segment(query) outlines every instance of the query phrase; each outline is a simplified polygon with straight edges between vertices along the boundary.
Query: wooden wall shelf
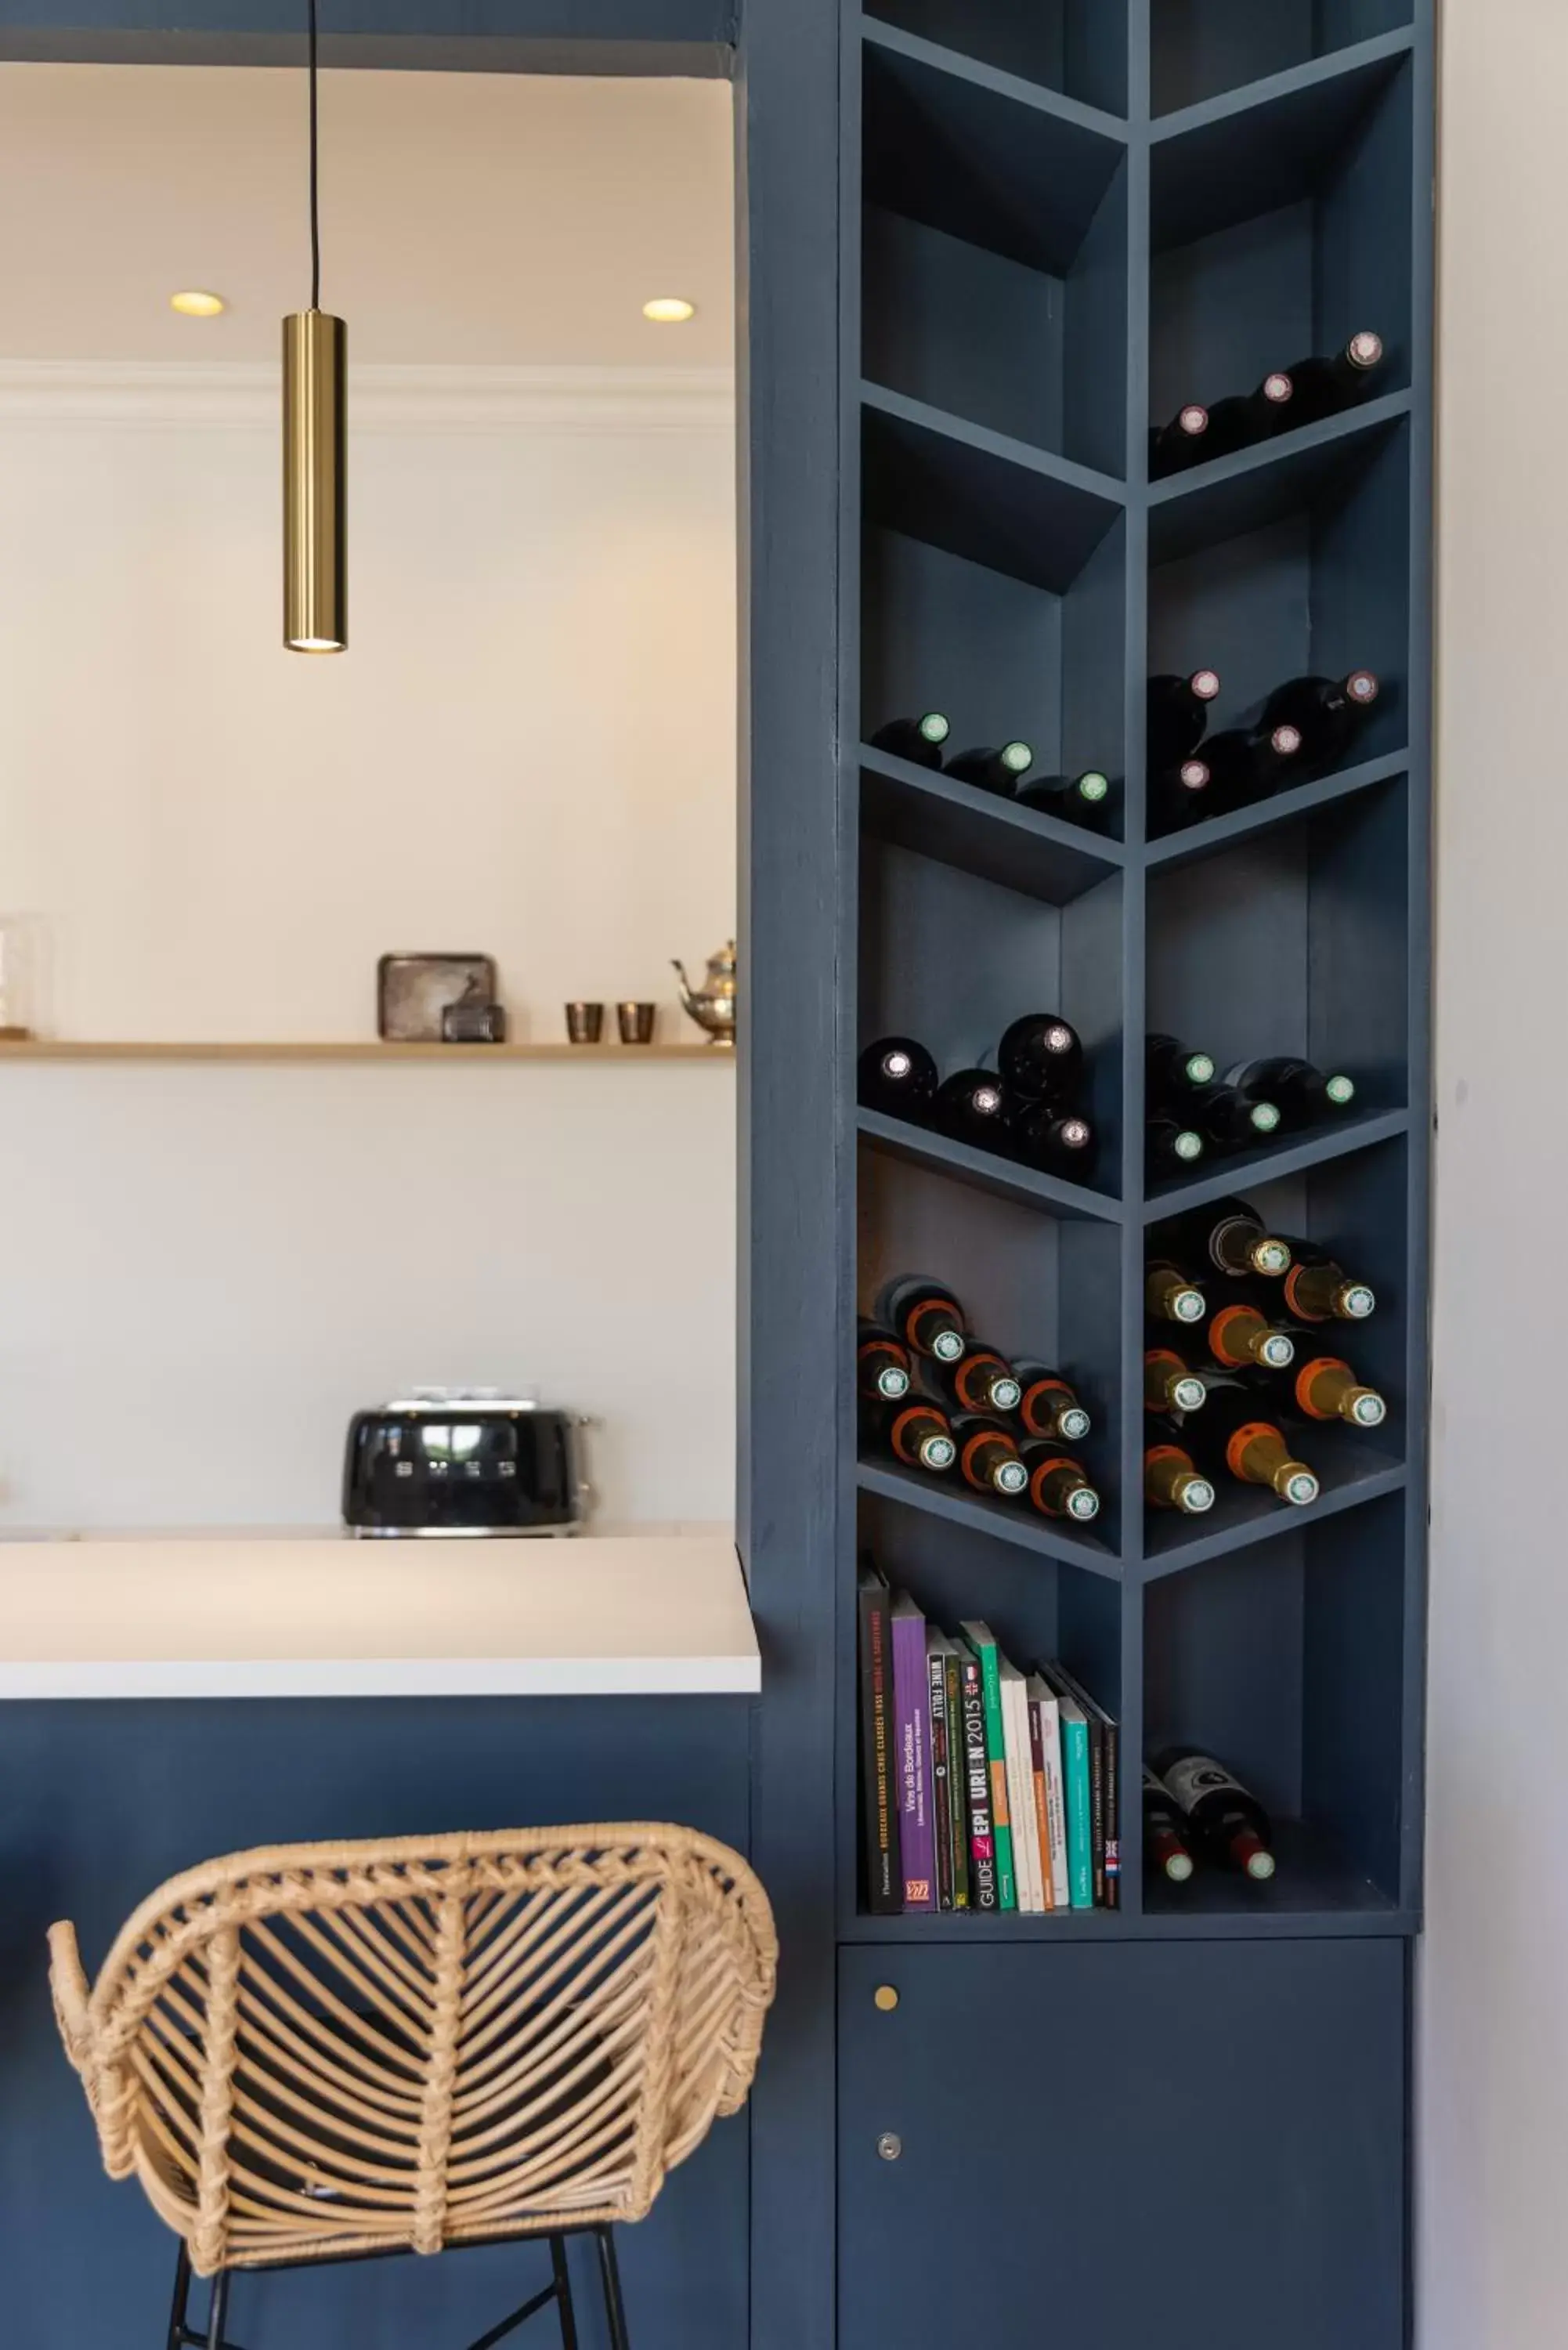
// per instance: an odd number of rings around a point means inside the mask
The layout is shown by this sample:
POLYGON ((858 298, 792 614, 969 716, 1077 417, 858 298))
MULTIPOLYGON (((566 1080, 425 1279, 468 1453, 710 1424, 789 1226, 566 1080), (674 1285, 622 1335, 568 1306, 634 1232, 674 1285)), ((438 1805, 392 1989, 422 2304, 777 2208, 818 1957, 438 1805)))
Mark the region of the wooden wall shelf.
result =
POLYGON ((388 1043, 379 1041, 211 1042, 175 1040, 110 1041, 36 1039, 0 1044, 0 1062, 32 1063, 78 1061, 103 1062, 370 1063, 438 1062, 454 1066, 523 1062, 627 1066, 636 1063, 703 1062, 732 1066, 736 1056, 731 1050, 703 1044, 669 1043, 628 1047, 614 1044, 577 1046, 564 1043, 521 1043, 498 1045, 458 1045, 388 1043))

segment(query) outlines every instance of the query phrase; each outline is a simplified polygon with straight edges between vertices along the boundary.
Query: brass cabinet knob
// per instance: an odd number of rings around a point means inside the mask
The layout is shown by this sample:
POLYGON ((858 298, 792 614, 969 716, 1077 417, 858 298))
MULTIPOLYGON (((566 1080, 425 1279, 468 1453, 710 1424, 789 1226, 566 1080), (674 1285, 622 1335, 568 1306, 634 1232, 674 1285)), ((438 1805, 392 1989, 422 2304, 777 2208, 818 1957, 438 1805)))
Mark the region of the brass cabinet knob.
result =
POLYGON ((880 2158, 888 2162, 897 2161, 900 2158, 902 2151, 901 2138, 896 2134, 888 2132, 879 2136, 877 2141, 877 2151, 880 2158))
POLYGON ((874 2004, 879 2012, 889 2012, 897 2009, 899 2003, 899 1993, 896 1988, 888 1983, 877 1986, 874 1995, 874 2004))

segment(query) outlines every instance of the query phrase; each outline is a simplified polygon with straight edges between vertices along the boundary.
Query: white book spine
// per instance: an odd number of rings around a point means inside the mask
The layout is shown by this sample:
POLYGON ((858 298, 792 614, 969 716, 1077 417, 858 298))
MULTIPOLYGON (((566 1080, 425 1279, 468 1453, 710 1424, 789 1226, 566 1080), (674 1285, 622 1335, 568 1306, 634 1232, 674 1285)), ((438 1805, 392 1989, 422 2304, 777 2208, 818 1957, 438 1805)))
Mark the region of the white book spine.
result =
POLYGON ((1065 1789, 1061 1747, 1059 1702, 1042 1679, 1031 1683, 1031 1693, 1038 1701, 1044 1763, 1045 1801, 1050 1865, 1055 1908, 1065 1911, 1071 1905, 1067 1865, 1065 1789))
POLYGON ((1007 1776, 1009 1808, 1012 1815, 1014 1866, 1020 1912, 1043 1915, 1045 1907, 1034 1798, 1032 1753, 1024 1677, 1014 1669, 1004 1672, 1002 1684, 1007 1751, 1007 1776))

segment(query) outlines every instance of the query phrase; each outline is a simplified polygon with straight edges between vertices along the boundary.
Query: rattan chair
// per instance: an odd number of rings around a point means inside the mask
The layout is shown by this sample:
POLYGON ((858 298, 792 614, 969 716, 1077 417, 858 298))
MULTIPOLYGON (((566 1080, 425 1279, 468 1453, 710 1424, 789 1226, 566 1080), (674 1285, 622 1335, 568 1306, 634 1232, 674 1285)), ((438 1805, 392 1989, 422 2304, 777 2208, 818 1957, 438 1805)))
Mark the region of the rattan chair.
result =
POLYGON ((157 2211, 182 2238, 168 2350, 223 2345, 229 2281, 234 2272, 545 2235, 550 2240, 553 2282, 483 2338, 486 2346, 554 2301, 568 2350, 576 2343, 565 2239, 579 2231, 594 2237, 615 2350, 628 2342, 611 2228, 645 2216, 670 2170, 747 2096, 774 1982, 777 1944, 766 1895, 746 1863, 722 1845, 680 1826, 635 1824, 256 1850, 211 1863, 164 1884, 128 1921, 89 1991, 70 1924, 50 1930, 52 1988, 64 2045, 84 2082, 111 2177, 137 2176, 157 2211), (214 2279, 206 2332, 192 2331, 188 2312, 192 2272, 214 2279))

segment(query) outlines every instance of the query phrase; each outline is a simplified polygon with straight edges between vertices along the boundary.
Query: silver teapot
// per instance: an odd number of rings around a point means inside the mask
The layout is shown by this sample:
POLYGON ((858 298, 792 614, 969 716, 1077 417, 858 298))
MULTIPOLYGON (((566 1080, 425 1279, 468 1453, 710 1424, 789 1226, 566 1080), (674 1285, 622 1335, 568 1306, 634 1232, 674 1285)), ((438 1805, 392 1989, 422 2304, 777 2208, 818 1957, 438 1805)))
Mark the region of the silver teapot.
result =
POLYGON ((736 1001, 736 947, 733 939, 708 958, 705 985, 693 990, 681 960, 672 958, 672 966, 680 978, 681 1003, 689 1015, 707 1032, 710 1044, 723 1049, 733 1049, 735 1039, 736 1001))

